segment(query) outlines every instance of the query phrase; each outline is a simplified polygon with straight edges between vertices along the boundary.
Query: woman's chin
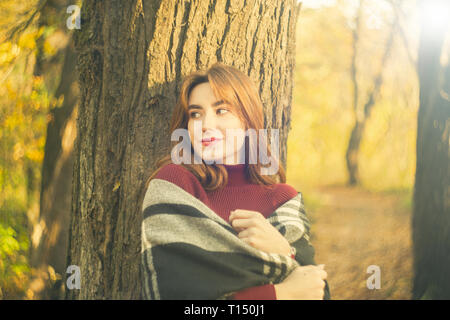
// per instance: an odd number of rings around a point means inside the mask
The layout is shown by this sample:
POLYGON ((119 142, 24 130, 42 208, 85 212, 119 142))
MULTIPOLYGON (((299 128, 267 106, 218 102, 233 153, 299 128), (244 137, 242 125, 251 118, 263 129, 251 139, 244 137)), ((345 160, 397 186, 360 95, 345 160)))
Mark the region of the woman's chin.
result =
MULTIPOLYGON (((223 153, 215 148, 203 147, 203 149, 201 155, 202 160, 208 163, 213 162, 219 163, 223 163, 223 153)), ((196 152, 197 155, 201 154, 198 152, 196 152)))
POLYGON ((219 164, 223 164, 224 162, 222 158, 214 157, 207 157, 203 156, 203 158, 202 158, 205 163, 210 164, 214 163, 219 164))

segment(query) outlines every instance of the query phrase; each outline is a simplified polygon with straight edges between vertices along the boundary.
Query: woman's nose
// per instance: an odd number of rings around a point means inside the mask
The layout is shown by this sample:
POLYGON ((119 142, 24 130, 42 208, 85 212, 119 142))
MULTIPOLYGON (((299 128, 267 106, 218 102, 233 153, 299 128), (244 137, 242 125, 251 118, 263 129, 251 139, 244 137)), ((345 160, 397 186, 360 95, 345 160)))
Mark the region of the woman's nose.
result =
POLYGON ((203 120, 202 127, 203 132, 205 132, 207 130, 216 129, 217 123, 216 119, 215 114, 211 112, 207 112, 203 120))

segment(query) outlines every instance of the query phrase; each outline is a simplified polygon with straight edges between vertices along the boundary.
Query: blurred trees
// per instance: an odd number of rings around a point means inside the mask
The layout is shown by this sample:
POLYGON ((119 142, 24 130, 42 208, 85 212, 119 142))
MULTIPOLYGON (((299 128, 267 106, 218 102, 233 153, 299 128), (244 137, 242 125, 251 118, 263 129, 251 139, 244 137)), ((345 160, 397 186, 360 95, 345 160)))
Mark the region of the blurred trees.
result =
MULTIPOLYGON (((52 32, 46 28, 37 28, 35 24, 31 25, 25 30, 19 33, 12 39, 8 41, 6 31, 10 31, 12 26, 16 26, 18 22, 25 22, 28 16, 25 12, 32 12, 35 2, 29 2, 2 1, 0 12, 1 29, 0 54, 0 132, 1 153, 0 158, 0 296, 5 298, 20 297, 24 296, 30 274, 29 261, 28 257, 30 242, 29 218, 38 215, 39 195, 40 167, 43 156, 48 110, 58 104, 48 93, 47 86, 42 77, 32 75, 35 59, 36 39, 41 36, 45 38, 52 32)), ((49 42, 45 42, 46 54, 51 55, 54 48, 49 42)))
POLYGON ((450 164, 449 144, 450 140, 450 23, 448 15, 450 11, 450 2, 441 0, 424 0, 420 2, 421 24, 420 43, 418 61, 418 69, 420 84, 420 105, 418 117, 417 148, 417 164, 414 194, 413 229, 414 260, 415 274, 413 292, 413 299, 450 299, 450 164))
MULTIPOLYGON (((75 49, 66 25, 68 0, 5 0, 0 3, 0 291, 0 298, 54 298, 60 296, 62 277, 65 273, 65 252, 68 228, 67 218, 73 204, 77 212, 87 213, 83 232, 90 231, 89 222, 102 224, 101 231, 89 252, 95 259, 105 253, 94 249, 100 242, 104 251, 126 256, 123 270, 134 262, 137 239, 124 232, 116 234, 107 225, 118 226, 137 225, 136 214, 140 196, 130 182, 146 181, 141 168, 153 169, 151 163, 163 152, 157 147, 143 154, 148 145, 162 146, 159 134, 150 133, 146 127, 152 124, 163 131, 176 91, 175 80, 197 66, 206 65, 211 50, 223 59, 230 50, 234 62, 243 57, 242 39, 251 38, 252 66, 247 68, 255 81, 259 81, 263 92, 272 92, 262 97, 266 106, 285 104, 285 97, 291 90, 282 83, 294 70, 275 72, 260 79, 260 73, 272 73, 272 67, 265 65, 261 57, 279 62, 284 57, 264 42, 269 32, 260 25, 252 35, 243 34, 233 40, 228 33, 219 32, 211 14, 198 34, 203 40, 183 42, 193 36, 184 24, 190 11, 180 9, 173 19, 174 36, 153 44, 152 50, 160 48, 168 60, 136 61, 137 68, 124 56, 105 65, 103 42, 94 31, 101 27, 95 14, 104 14, 99 8, 82 17, 88 22, 79 40, 83 44, 80 64, 92 78, 82 78, 83 84, 100 83, 106 65, 111 82, 98 89, 121 101, 114 90, 127 90, 136 94, 127 100, 133 108, 128 115, 131 127, 123 127, 117 136, 107 135, 98 141, 104 144, 111 136, 142 148, 109 145, 103 152, 113 171, 104 173, 104 186, 94 186, 105 193, 113 192, 108 201, 112 216, 104 212, 94 217, 100 202, 88 187, 80 197, 83 207, 71 197, 73 146, 76 129, 75 49), (115 71, 125 66, 134 72, 126 79, 115 79, 115 71), (149 70, 159 70, 162 64, 169 76, 159 74, 147 78, 149 70), (126 206, 125 193, 132 193, 133 207, 126 206), (111 246, 111 239, 123 244, 123 250, 111 246), (10 30, 15 30, 15 37, 7 39, 10 30), (225 49, 215 48, 216 43, 224 44, 225 49), (130 154, 139 154, 138 159, 131 160, 130 154), (137 109, 143 117, 134 116, 137 109), (143 84, 148 81, 150 92, 143 84), (196 53, 193 57, 183 51, 196 53)), ((448 105, 449 67, 438 63, 439 52, 449 54, 443 33, 421 31, 419 70, 420 82, 420 113, 418 117, 419 89, 415 65, 418 40, 416 1, 393 1, 364 0, 361 7, 359 1, 337 0, 314 9, 302 8, 301 23, 297 24, 297 40, 294 100, 291 118, 288 104, 281 112, 266 112, 268 123, 285 129, 282 138, 286 139, 288 128, 291 124, 288 145, 288 181, 300 187, 358 181, 365 187, 376 190, 407 189, 413 187, 417 153, 417 162, 414 216, 416 263, 415 298, 443 297, 448 287, 443 271, 448 265, 448 173, 448 105), (359 142, 351 144, 353 133, 357 131, 359 142), (347 147, 358 145, 356 156, 347 147)), ((156 26, 144 19, 141 13, 128 23, 129 31, 119 44, 142 54, 145 47, 134 45, 156 26)), ((117 273, 112 285, 136 280, 112 266, 102 265, 110 279, 113 271, 117 273)), ((84 141, 96 145, 88 136, 107 122, 82 123, 84 141)), ((82 115, 91 117, 101 100, 99 96, 91 98, 92 105, 86 105, 82 115)), ((231 24, 244 11, 232 5, 217 11, 227 10, 231 24)), ((95 159, 86 153, 86 157, 78 159, 78 166, 92 166, 95 159)), ((111 129, 125 113, 116 113, 111 106, 111 129)), ((277 40, 284 51, 295 42, 282 37, 277 40)), ((136 9, 151 15, 157 10, 151 5, 136 9)), ((91 181, 92 174, 83 170, 76 178, 91 181)), ((112 15, 104 17, 111 27, 116 21, 112 15)), ((273 5, 266 15, 280 14, 273 5)), ((123 4, 119 11, 127 7, 131 16, 134 9, 123 4)), ((283 35, 288 30, 272 27, 283 35)), ((111 43, 109 49, 117 50, 116 43, 111 43)), ((90 3, 92 9, 101 5, 90 3)), ((105 4, 111 11, 113 4, 105 4)))
POLYGON ((1 120, 0 138, 2 149, 0 168, 1 175, 0 222, 1 237, 0 260, 0 288, 5 298, 56 298, 47 289, 51 288, 65 270, 67 222, 59 220, 65 216, 67 221, 70 210, 70 191, 72 166, 70 162, 71 147, 75 133, 74 126, 70 124, 77 88, 73 86, 75 73, 73 48, 66 25, 66 8, 68 1, 58 0, 40 0, 36 1, 2 1, 1 6, 2 43, 0 47, 0 75, 3 84, 0 104, 1 120))
POLYGON ((415 67, 416 33, 417 23, 414 1, 381 1, 365 0, 359 5, 360 1, 337 0, 333 1, 322 1, 322 6, 305 6, 301 13, 302 23, 297 32, 297 49, 296 80, 294 94, 295 103, 292 112, 292 128, 288 142, 288 181, 303 189, 326 184, 347 184, 350 177, 347 165, 348 149, 353 131, 357 131, 360 140, 357 161, 357 178, 362 186, 374 190, 411 189, 414 183, 416 127, 418 100, 418 85, 415 67))
POLYGON ((59 107, 50 109, 48 115, 49 120, 47 125, 45 146, 41 172, 39 216, 33 223, 30 265, 38 270, 30 287, 34 292, 35 298, 46 299, 57 299, 63 296, 63 280, 66 268, 66 262, 71 205, 71 195, 73 164, 73 146, 76 135, 76 107, 78 96, 76 65, 76 55, 70 31, 66 25, 67 13, 65 9, 74 2, 70 0, 47 0, 40 9, 38 22, 38 26, 52 28, 54 40, 60 42, 59 50, 50 57, 46 57, 44 52, 45 40, 40 36, 37 40, 36 62, 33 74, 41 76, 48 82, 54 81, 51 91, 54 98, 61 102, 59 107), (57 75, 57 81, 53 80, 57 75))
POLYGON ((351 74, 351 78, 353 89, 353 100, 352 104, 353 108, 355 121, 350 136, 346 152, 346 161, 349 178, 347 183, 354 185, 359 183, 358 160, 358 156, 360 147, 367 121, 369 119, 373 107, 377 101, 383 80, 383 76, 386 66, 387 60, 390 56, 393 45, 393 41, 398 27, 398 16, 395 16, 388 29, 386 42, 382 51, 381 57, 371 84, 365 101, 361 101, 359 90, 359 69, 356 62, 358 57, 359 38, 366 36, 361 32, 361 20, 367 21, 367 18, 362 16, 364 1, 362 0, 357 5, 358 7, 354 25, 352 29, 352 43, 351 74))

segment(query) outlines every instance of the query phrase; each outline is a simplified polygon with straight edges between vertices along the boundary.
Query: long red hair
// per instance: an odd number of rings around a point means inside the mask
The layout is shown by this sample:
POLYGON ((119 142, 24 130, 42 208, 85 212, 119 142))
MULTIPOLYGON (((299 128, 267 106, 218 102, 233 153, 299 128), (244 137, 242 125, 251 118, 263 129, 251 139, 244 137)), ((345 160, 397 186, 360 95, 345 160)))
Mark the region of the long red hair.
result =
MULTIPOLYGON (((257 89, 255 85, 248 76, 238 69, 234 67, 226 65, 220 62, 216 62, 208 69, 194 72, 185 77, 180 90, 180 95, 172 115, 171 124, 171 132, 179 128, 187 129, 189 120, 188 109, 189 96, 193 88, 197 85, 202 83, 209 82, 214 94, 217 98, 234 107, 237 114, 247 129, 256 129, 257 134, 260 129, 264 129, 264 123, 263 106, 257 89)), ((220 164, 207 165, 202 160, 202 164, 195 164, 191 161, 192 164, 181 164, 195 175, 206 191, 213 191, 226 185, 228 180, 227 172, 224 166, 220 164)), ((260 174, 262 166, 259 157, 254 165, 246 162, 245 170, 249 180, 254 183, 269 186, 278 183, 285 183, 286 179, 284 170, 277 159, 272 158, 272 160, 277 162, 278 170, 276 174, 272 175, 264 175, 260 174)), ((147 180, 146 186, 147 188, 150 181, 162 167, 172 162, 170 153, 157 161, 157 168, 147 180)), ((268 143, 264 143, 263 147, 267 149, 267 154, 270 158, 271 154, 268 143)), ((248 137, 246 140, 246 159, 248 159, 249 149, 248 137)), ((173 146, 179 142, 172 142, 173 146)), ((193 154, 192 144, 191 146, 191 154, 193 154)))

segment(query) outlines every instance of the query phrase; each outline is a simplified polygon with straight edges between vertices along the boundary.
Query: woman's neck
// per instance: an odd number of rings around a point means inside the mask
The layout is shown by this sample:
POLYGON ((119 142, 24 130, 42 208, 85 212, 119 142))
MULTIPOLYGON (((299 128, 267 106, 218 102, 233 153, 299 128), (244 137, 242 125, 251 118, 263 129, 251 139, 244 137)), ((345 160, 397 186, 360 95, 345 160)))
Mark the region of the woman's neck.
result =
POLYGON ((246 170, 246 165, 244 164, 226 165, 225 163, 224 167, 226 168, 228 175, 228 180, 227 187, 245 185, 250 183, 248 180, 246 170))

